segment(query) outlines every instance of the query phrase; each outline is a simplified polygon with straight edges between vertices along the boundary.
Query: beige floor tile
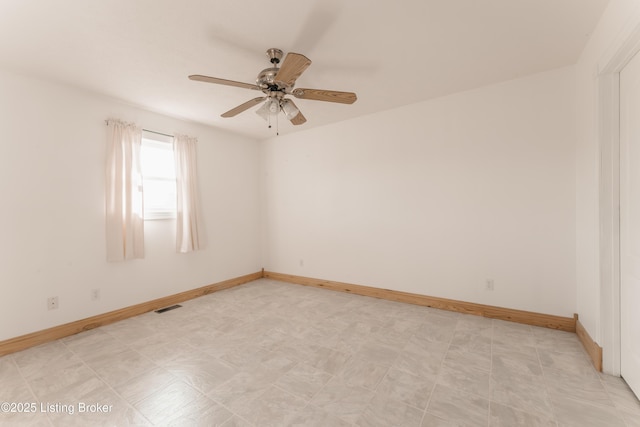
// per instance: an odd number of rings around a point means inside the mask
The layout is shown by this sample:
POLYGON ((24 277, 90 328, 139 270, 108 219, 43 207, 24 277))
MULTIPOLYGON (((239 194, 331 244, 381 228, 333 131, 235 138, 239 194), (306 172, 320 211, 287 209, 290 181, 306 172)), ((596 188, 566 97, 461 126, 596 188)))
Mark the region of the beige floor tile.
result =
POLYGON ((429 378, 422 376, 417 376, 392 368, 390 368, 386 375, 377 388, 377 392, 387 396, 391 399, 399 401, 411 406, 425 410, 435 383, 436 376, 429 378))
POLYGON ((235 412, 240 411, 246 406, 250 405, 254 398, 262 394, 278 379, 278 375, 262 369, 237 372, 232 378, 213 389, 207 396, 224 405, 235 412))
POLYGON ((489 400, 477 396, 472 394, 457 390, 438 384, 434 389, 427 408, 427 412, 441 418, 468 426, 486 427, 489 413, 489 400))
POLYGON ((45 413, 35 413, 31 414, 19 413, 0 413, 0 425, 15 427, 50 427, 53 425, 45 413))
MULTIPOLYGON (((20 374, 17 369, 17 366, 14 361, 14 355, 6 355, 4 356, 0 356, 0 377, 7 380, 22 379, 20 374)), ((18 356, 22 353, 17 353, 18 356)))
POLYGON ((449 362, 444 362, 439 374, 437 383, 456 389, 463 390, 487 399, 490 397, 490 375, 489 371, 476 368, 472 366, 456 364, 449 362))
POLYGON ((495 402, 491 402, 490 407, 490 427, 556 427, 556 422, 542 415, 532 414, 509 407, 495 402))
POLYGON ((33 401, 34 397, 13 360, 12 356, 5 356, 0 358, 0 402, 26 402, 33 401))
POLYGON ((203 353, 198 352, 183 358, 175 359, 161 366, 177 378, 196 389, 205 394, 209 393, 216 387, 233 377, 236 371, 233 367, 223 361, 214 358, 203 353))
POLYGON ((454 332, 450 345, 456 348, 470 352, 487 353, 491 352, 492 338, 492 329, 468 330, 459 330, 459 329, 454 332))
POLYGON ((275 385, 284 390, 292 394, 307 400, 311 399, 332 377, 331 375, 310 365, 301 362, 276 381, 275 385))
POLYGON ((64 345, 60 340, 45 344, 31 348, 13 355, 13 359, 21 374, 25 379, 30 380, 37 377, 42 377, 47 371, 51 372, 57 370, 79 363, 81 360, 64 345))
POLYGON ((520 360, 524 362, 538 363, 539 365, 540 361, 538 355, 537 348, 533 346, 521 345, 516 341, 511 342, 505 342, 499 343, 493 342, 491 350, 492 357, 500 357, 508 359, 520 360))
POLYGON ((525 324, 513 322, 497 319, 493 319, 492 324, 495 332, 503 331, 504 332, 517 332, 521 333, 532 334, 535 336, 534 327, 525 324))
POLYGON ((354 353, 354 357, 360 360, 365 360, 383 366, 389 366, 393 364, 398 357, 400 347, 396 348, 391 348, 372 341, 365 341, 358 350, 358 351, 354 353))
POLYGON ((494 354, 492 358, 492 372, 497 375, 508 376, 538 376, 542 377, 543 371, 537 358, 528 358, 512 357, 508 355, 504 355, 494 354))
POLYGON ((308 405, 301 410, 291 415, 286 418, 283 425, 289 427, 350 427, 352 424, 338 418, 326 411, 312 405, 308 405))
POLYGON ((219 357, 220 359, 237 368, 249 368, 258 366, 261 362, 271 351, 255 344, 248 344, 243 346, 234 348, 219 357))
POLYGON ((200 396, 176 411, 170 418, 170 420, 161 422, 168 426, 177 427, 181 426, 188 427, 216 427, 221 426, 233 417, 233 413, 217 403, 204 396, 200 396))
POLYGON ((176 413, 203 395, 182 381, 175 380, 149 396, 134 404, 134 407, 144 416, 154 424, 160 423, 170 419, 176 413))
POLYGON ((373 390, 374 390, 386 373, 390 366, 380 365, 365 359, 361 359, 356 355, 349 360, 338 374, 344 381, 350 385, 358 386, 373 390))
POLYGON ((334 378, 326 384, 324 388, 313 397, 310 403, 348 422, 353 423, 359 418, 373 397, 373 392, 363 388, 349 385, 339 378, 334 378))
POLYGON ((624 409, 619 411, 620 412, 627 424, 627 427, 640 427, 640 417, 637 412, 630 412, 624 409))
POLYGON ((581 353, 578 355, 571 353, 563 353, 555 351, 539 350, 538 352, 541 364, 543 368, 552 368, 581 376, 589 376, 593 377, 596 372, 593 366, 588 359, 585 353, 581 353))
POLYGON ((546 388, 546 385, 542 376, 535 376, 499 375, 492 372, 491 385, 491 400, 522 411, 532 413, 539 413, 552 418, 554 415, 551 404, 551 400, 546 388))
POLYGON ((125 350, 127 347, 124 343, 108 334, 100 329, 95 329, 63 339, 62 341, 68 349, 72 351, 74 354, 88 362, 92 359, 98 357, 103 357, 108 354, 118 353, 125 350))
POLYGON ((238 416, 233 416, 233 417, 226 421, 222 426, 223 427, 253 427, 253 424, 252 424, 238 416))
POLYGON ((93 363, 90 366, 103 381, 113 387, 123 384, 133 377, 140 375, 157 367, 153 362, 134 350, 128 349, 121 352, 101 358, 93 359, 93 363))
POLYGON ((248 405, 242 408, 238 413, 238 415, 257 426, 283 426, 288 418, 290 418, 303 409, 308 404, 305 400, 288 393, 276 387, 270 387, 265 393, 257 397, 248 405))
POLYGON ((591 404, 586 402, 560 396, 554 396, 553 405, 559 425, 570 427, 625 427, 625 422, 620 414, 615 408, 591 404))
POLYGON ((506 344, 519 343, 519 345, 535 347, 536 343, 536 339, 530 329, 526 328, 512 328, 501 326, 499 327, 494 327, 492 338, 493 344, 506 344))
POLYGON ((534 334, 536 337, 536 347, 543 350, 565 353, 575 353, 584 354, 584 349, 576 335, 572 333, 561 331, 557 331, 544 328, 534 328, 534 334))
POLYGON ((418 306, 263 279, 182 303, 183 307, 163 314, 149 313, 0 358, 0 401, 31 401, 77 405, 80 400, 113 402, 114 410, 108 419, 94 412, 71 419, 62 414, 0 414, 0 424, 60 426, 77 425, 222 425, 226 427, 244 427, 258 425, 326 426, 367 425, 417 425, 439 427, 476 426, 556 426, 561 427, 597 425, 639 427, 640 403, 622 379, 596 373, 575 334, 418 306))
POLYGON ((450 345, 445 357, 444 362, 449 364, 470 366, 474 368, 490 371, 492 366, 491 357, 491 347, 487 351, 469 350, 466 348, 453 345, 450 345))
POLYGON ((545 375, 544 377, 548 392, 552 400, 554 395, 565 396, 571 396, 575 398, 596 404, 607 406, 614 406, 612 399, 597 375, 587 376, 576 375, 565 371, 552 368, 544 368, 545 375))
POLYGON ((29 384, 36 397, 42 402, 52 401, 54 402, 73 403, 80 397, 94 390, 104 387, 104 384, 94 372, 82 362, 77 362, 63 368, 42 372, 42 376, 29 381, 29 384))
POLYGON ((624 411, 629 414, 635 414, 639 421, 640 419, 640 402, 623 379, 618 377, 614 377, 606 374, 601 374, 599 377, 614 405, 619 409, 624 411))
POLYGON ((444 419, 434 415, 427 412, 424 415, 422 422, 421 427, 464 427, 464 425, 453 421, 444 419))
POLYGON ((385 427, 392 426, 415 427, 420 427, 424 411, 394 400, 383 394, 376 394, 355 424, 361 427, 385 427))
POLYGON ((402 329, 406 326, 399 320, 393 319, 386 322, 384 327, 379 329, 374 333, 369 336, 370 341, 374 344, 394 350, 404 347, 412 336, 416 333, 420 326, 420 324, 416 325, 414 329, 408 331, 402 329))
POLYGON ((348 354, 353 354, 360 350, 360 349, 365 343, 369 342, 368 337, 368 333, 361 333, 351 326, 329 340, 325 344, 326 346, 348 354))
POLYGON ((279 350, 274 350, 265 355, 261 360, 259 365, 256 369, 264 369, 277 375, 282 376, 288 372, 299 363, 286 355, 286 353, 279 350))
POLYGON ((436 341, 449 343, 453 337, 454 333, 455 333, 457 320, 452 318, 440 316, 429 316, 427 319, 427 323, 422 324, 415 333, 415 336, 422 340, 431 341, 436 341))
POLYGON ((350 359, 351 355, 337 350, 324 347, 318 347, 304 359, 304 363, 308 364, 324 371, 330 374, 335 375, 342 370, 346 363, 350 359))
POLYGON ((493 319, 486 318, 468 314, 462 314, 458 317, 458 321, 456 327, 456 331, 474 331, 478 333, 483 336, 491 338, 493 329, 493 319))
POLYGON ((36 400, 26 382, 21 379, 20 380, 2 381, 0 388, 0 402, 32 402, 36 400))
POLYGON ((393 365, 393 367, 410 374, 429 377, 438 374, 441 368, 443 360, 448 348, 448 344, 440 342, 432 342, 426 341, 421 343, 414 337, 398 356, 393 365))
POLYGON ((139 375, 131 378, 126 382, 114 387, 115 391, 130 403, 135 404, 178 379, 163 368, 155 368, 139 375))
POLYGON ((192 331, 185 333, 180 337, 180 341, 188 344, 194 348, 199 349, 205 349, 211 347, 211 345, 215 345, 217 338, 225 334, 212 328, 205 328, 192 331))
POLYGON ((147 326, 136 318, 131 318, 108 325, 100 329, 102 330, 116 339, 128 345, 132 345, 139 341, 144 340, 148 337, 156 333, 155 329, 147 326))

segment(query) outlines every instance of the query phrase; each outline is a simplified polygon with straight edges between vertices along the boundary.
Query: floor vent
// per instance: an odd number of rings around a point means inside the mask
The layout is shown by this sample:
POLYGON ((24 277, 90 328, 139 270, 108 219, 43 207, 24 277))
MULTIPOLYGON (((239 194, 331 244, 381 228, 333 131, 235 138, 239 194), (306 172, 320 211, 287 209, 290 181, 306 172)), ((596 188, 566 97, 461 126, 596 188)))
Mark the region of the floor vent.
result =
POLYGON ((172 310, 182 307, 181 305, 176 305, 178 304, 171 306, 156 310, 154 311, 157 313, 163 313, 172 310))

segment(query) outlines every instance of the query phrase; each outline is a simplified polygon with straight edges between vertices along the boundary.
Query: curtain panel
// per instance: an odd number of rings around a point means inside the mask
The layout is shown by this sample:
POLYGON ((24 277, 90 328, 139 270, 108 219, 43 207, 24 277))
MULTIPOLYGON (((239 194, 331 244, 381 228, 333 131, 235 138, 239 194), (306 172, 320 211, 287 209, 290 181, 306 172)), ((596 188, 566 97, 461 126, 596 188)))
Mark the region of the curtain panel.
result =
POLYGON ((142 130, 135 125, 115 120, 107 120, 108 131, 106 167, 106 225, 107 261, 114 262, 140 258, 144 258, 144 234, 142 177, 140 163, 140 153, 142 134, 142 130))
POLYGON ((196 153, 197 139, 183 135, 175 135, 174 140, 174 151, 176 167, 177 195, 176 234, 176 250, 180 253, 186 253, 199 250, 204 248, 203 235, 203 222, 200 210, 199 190, 198 186, 196 153))

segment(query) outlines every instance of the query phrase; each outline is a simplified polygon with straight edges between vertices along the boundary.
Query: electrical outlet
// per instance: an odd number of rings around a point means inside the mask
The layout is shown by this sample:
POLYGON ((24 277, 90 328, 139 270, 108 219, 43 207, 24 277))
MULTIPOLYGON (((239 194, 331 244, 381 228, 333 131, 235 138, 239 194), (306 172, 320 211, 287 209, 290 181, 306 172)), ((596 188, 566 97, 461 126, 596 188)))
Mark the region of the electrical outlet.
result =
POLYGON ((57 296, 55 297, 51 297, 47 299, 47 304, 48 310, 52 310, 60 308, 59 307, 58 297, 57 296))
POLYGON ((494 289, 494 280, 490 279, 487 279, 485 285, 485 290, 489 291, 493 291, 494 289))
POLYGON ((93 289, 91 292, 91 299, 92 301, 96 301, 100 299, 100 289, 93 289))

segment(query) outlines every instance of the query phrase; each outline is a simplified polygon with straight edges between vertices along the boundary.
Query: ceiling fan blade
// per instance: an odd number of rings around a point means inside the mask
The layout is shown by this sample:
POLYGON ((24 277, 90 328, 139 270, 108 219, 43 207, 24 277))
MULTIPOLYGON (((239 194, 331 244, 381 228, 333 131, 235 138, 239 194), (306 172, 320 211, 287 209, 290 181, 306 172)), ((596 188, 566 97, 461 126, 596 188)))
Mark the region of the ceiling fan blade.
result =
POLYGON ((242 112, 264 101, 267 97, 258 97, 244 103, 220 115, 225 118, 233 117, 242 112))
POLYGON ((275 82, 282 82, 288 85, 292 86, 300 75, 311 65, 311 60, 301 54, 289 52, 286 56, 278 72, 274 78, 275 82))
POLYGON ((290 120, 293 125, 300 125, 306 122, 307 121, 306 119, 300 111, 294 118, 290 120))
POLYGON ((299 109, 291 99, 288 99, 288 102, 294 107, 298 110, 298 114, 291 119, 290 120, 293 125, 300 125, 306 122, 307 120, 299 109))
POLYGON ((323 101, 347 104, 353 104, 357 99, 356 93, 350 92, 345 92, 325 90, 301 88, 297 88, 292 91, 292 94, 297 98, 323 101))
POLYGON ((212 77, 200 75, 190 75, 189 79, 196 81, 219 84, 224 85, 244 88, 257 90, 261 90, 261 87, 257 86, 257 85, 239 82, 223 79, 212 77))

